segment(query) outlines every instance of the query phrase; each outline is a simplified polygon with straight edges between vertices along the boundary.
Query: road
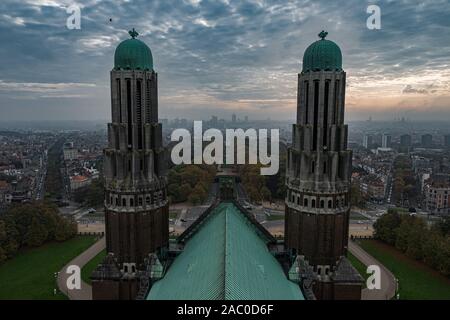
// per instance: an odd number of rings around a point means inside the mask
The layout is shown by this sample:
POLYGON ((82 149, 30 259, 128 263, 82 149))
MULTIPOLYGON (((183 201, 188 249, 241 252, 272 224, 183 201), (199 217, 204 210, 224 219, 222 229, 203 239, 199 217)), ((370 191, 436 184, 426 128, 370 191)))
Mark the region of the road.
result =
POLYGON ((380 267, 381 275, 381 289, 376 289, 370 290, 366 288, 362 290, 362 300, 389 300, 395 296, 396 288, 396 281, 394 275, 386 268, 379 262, 365 251, 358 245, 354 241, 349 240, 348 244, 348 248, 350 252, 366 266, 372 265, 376 265, 380 267))
POLYGON ((58 274, 57 282, 59 290, 65 294, 70 300, 92 300, 92 291, 90 285, 81 280, 81 289, 77 290, 76 289, 70 290, 67 287, 67 279, 69 275, 66 272, 68 266, 75 265, 79 266, 81 271, 83 266, 87 263, 105 248, 106 244, 104 236, 97 242, 81 254, 64 266, 58 274))

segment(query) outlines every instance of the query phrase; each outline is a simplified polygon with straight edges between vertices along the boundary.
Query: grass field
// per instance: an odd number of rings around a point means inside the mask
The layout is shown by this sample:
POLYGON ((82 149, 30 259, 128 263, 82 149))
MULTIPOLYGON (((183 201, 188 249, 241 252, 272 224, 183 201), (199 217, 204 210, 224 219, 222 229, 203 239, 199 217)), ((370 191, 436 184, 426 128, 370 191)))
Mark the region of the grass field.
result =
POLYGON ((450 280, 422 263, 408 257, 395 248, 375 240, 363 240, 358 242, 362 248, 378 260, 392 272, 399 281, 400 299, 450 299, 450 280))
POLYGON ((353 220, 362 220, 360 221, 370 220, 370 219, 363 215, 357 212, 352 211, 350 214, 350 219, 353 220))
POLYGON ((271 214, 271 215, 266 217, 266 220, 269 221, 275 221, 284 220, 285 216, 283 215, 271 214))
MULTIPOLYGON (((370 275, 366 273, 367 268, 361 261, 348 251, 347 253, 347 257, 353 266, 360 274, 366 281, 369 276, 370 275)), ((365 286, 365 281, 364 283, 364 288, 365 286)))
POLYGON ((92 259, 82 268, 81 272, 81 276, 82 280, 89 284, 91 283, 90 276, 93 271, 106 255, 106 250, 103 250, 92 259))
POLYGON ((0 266, 0 299, 24 299, 28 300, 35 299, 67 299, 64 295, 60 293, 54 295, 54 290, 56 287, 56 281, 54 273, 58 271, 71 260, 95 243, 95 237, 86 236, 84 237, 76 237, 67 241, 59 243, 49 243, 38 248, 28 249, 24 250, 12 259, 7 261, 0 266))
POLYGON ((170 211, 169 214, 169 218, 172 219, 176 219, 178 216, 178 212, 176 211, 170 211))

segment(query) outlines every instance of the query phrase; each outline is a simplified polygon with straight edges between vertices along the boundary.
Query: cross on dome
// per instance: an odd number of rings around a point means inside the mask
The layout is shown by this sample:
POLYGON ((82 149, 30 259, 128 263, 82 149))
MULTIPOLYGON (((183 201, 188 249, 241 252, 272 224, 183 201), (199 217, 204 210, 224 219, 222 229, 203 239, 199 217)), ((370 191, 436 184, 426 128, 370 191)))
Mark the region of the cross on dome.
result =
POLYGON ((323 40, 325 39, 325 38, 328 34, 329 33, 323 30, 317 35, 323 40))
POLYGON ((128 32, 130 36, 134 39, 140 34, 135 30, 135 28, 132 29, 132 30, 128 32))

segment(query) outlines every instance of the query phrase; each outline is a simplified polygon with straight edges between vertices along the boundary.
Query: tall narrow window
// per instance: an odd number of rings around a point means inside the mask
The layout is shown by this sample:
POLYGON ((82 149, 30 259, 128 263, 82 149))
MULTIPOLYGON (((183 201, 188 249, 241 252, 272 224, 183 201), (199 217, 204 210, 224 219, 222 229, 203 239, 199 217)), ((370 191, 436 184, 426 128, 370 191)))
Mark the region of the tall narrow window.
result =
POLYGON ((313 146, 312 150, 315 151, 317 150, 317 139, 318 127, 317 129, 318 123, 318 117, 319 93, 319 81, 315 81, 314 84, 314 110, 313 121, 314 119, 313 126, 313 146))
POLYGON ((328 113, 329 95, 329 91, 330 83, 328 80, 325 82, 325 86, 324 105, 324 109, 323 128, 323 147, 327 147, 328 129, 328 113))
POLYGON ((127 114, 128 134, 128 147, 131 148, 133 143, 132 134, 133 136, 132 123, 132 112, 131 93, 131 83, 130 79, 127 79, 126 83, 127 97, 127 114))
POLYGON ((117 85, 117 92, 118 110, 119 122, 122 123, 122 109, 121 92, 121 83, 120 78, 118 79, 116 79, 117 85))
POLYGON ((333 124, 337 124, 337 115, 339 91, 339 80, 336 80, 335 83, 334 93, 333 110, 333 124))
POLYGON ((324 161, 323 164, 323 174, 327 174, 327 161, 324 161))
POLYGON ((145 118, 146 123, 150 123, 151 121, 151 103, 150 98, 151 100, 151 96, 150 92, 151 92, 150 88, 151 84, 150 80, 147 80, 146 83, 146 97, 145 118))
POLYGON ((305 81, 305 105, 304 103, 305 109, 305 116, 304 123, 307 124, 309 123, 309 118, 308 120, 309 112, 309 82, 307 81, 305 81))
POLYGON ((139 80, 137 80, 136 85, 137 85, 136 92, 136 118, 138 133, 138 149, 142 149, 143 145, 142 121, 142 82, 139 80))

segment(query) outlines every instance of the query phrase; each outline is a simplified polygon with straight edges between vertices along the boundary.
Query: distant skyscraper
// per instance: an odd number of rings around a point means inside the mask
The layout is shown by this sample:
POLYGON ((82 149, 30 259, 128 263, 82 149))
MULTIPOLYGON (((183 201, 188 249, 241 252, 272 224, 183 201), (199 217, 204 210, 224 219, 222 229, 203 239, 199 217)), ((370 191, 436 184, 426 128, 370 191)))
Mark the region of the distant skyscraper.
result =
POLYGON ((364 134, 363 141, 363 146, 368 149, 370 149, 372 147, 373 143, 373 136, 370 134, 366 134, 365 136, 364 134))
POLYGON ((322 39, 313 43, 306 51, 303 58, 303 70, 298 76, 298 93, 297 120, 293 128, 293 142, 288 151, 286 184, 287 188, 285 230, 285 245, 300 265, 312 266, 314 276, 314 293, 318 299, 359 299, 361 291, 361 279, 345 257, 347 249, 350 206, 350 178, 352 170, 352 153, 347 147, 348 126, 344 124, 346 74, 342 68, 342 57, 340 48, 333 42, 325 39, 327 33, 322 31, 319 35, 322 39))
POLYGON ((449 148, 450 148, 450 134, 446 135, 444 137, 444 147, 449 148))
POLYGON ((236 114, 233 114, 232 117, 232 123, 236 123, 237 121, 237 119, 236 114))
POLYGON ((211 118, 210 123, 212 128, 213 126, 214 128, 218 126, 218 117, 214 115, 211 118))
POLYGON ((112 122, 108 124, 108 147, 104 150, 105 172, 105 209, 106 251, 108 255, 92 274, 93 299, 134 299, 139 288, 138 271, 146 270, 146 261, 151 253, 161 253, 168 245, 168 203, 166 185, 165 167, 167 162, 162 142, 162 126, 158 122, 158 107, 157 74, 153 68, 152 54, 146 44, 136 38, 137 34, 134 30, 129 32, 132 38, 121 42, 116 49, 113 69, 110 74, 111 82, 112 122))
POLYGON ((431 134, 424 134, 426 135, 422 135, 421 140, 421 146, 425 148, 431 148, 433 143, 432 140, 433 138, 431 134))
POLYGON ((392 144, 392 136, 389 134, 384 134, 382 137, 382 148, 391 148, 392 144))
POLYGON ((403 147, 410 147, 412 144, 412 140, 411 135, 407 134, 405 134, 400 136, 400 145, 403 147))

